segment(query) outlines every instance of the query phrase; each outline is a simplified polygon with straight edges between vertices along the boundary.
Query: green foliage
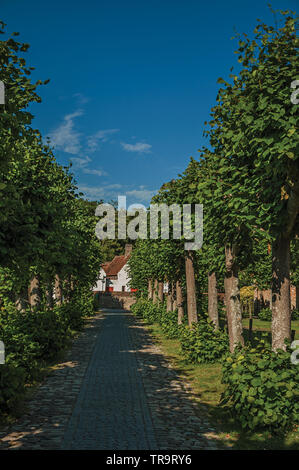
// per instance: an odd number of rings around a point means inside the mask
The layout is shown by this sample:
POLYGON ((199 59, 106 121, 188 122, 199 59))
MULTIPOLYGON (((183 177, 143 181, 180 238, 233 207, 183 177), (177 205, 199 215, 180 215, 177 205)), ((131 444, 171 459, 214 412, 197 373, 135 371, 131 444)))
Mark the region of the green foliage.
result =
POLYGON ((34 375, 34 371, 38 369, 39 361, 41 361, 53 358, 65 345, 67 340, 70 336, 68 321, 63 311, 56 307, 55 309, 39 311, 35 310, 28 310, 23 313, 12 311, 1 312, 0 321, 0 336, 5 345, 7 358, 17 366, 23 367, 27 373, 27 380, 30 380, 34 375))
POLYGON ((171 312, 167 312, 165 304, 155 304, 150 300, 145 299, 141 298, 131 307, 132 311, 135 315, 141 316, 148 324, 159 323, 165 336, 168 338, 178 338, 180 335, 181 328, 178 324, 177 311, 171 312))
POLYGON ((221 405, 230 405, 233 413, 244 428, 254 429, 267 427, 274 431, 286 431, 299 422, 299 382, 298 365, 291 364, 290 357, 291 351, 283 351, 273 352, 266 346, 264 342, 260 341, 257 347, 252 350, 248 347, 242 350, 238 350, 232 355, 226 358, 223 365, 223 382, 227 387, 222 396, 221 405))
POLYGON ((258 313, 258 317, 260 320, 267 321, 272 321, 272 312, 270 308, 264 308, 258 313))
MULTIPOLYGON (((28 139, 37 133, 30 128, 33 115, 26 109, 31 102, 40 102, 41 100, 36 92, 37 86, 47 82, 38 81, 33 84, 30 79, 30 75, 33 68, 26 65, 26 61, 22 56, 29 48, 29 44, 19 42, 15 40, 16 34, 12 34, 11 37, 0 41, 0 80, 4 82, 5 86, 5 105, 0 114, 0 132, 1 136, 0 159, 0 167, 8 163, 13 154, 16 153, 18 144, 24 138, 28 139)), ((0 20, 0 34, 5 34, 5 24, 0 20)), ((6 188, 1 186, 1 190, 6 191, 6 188)))
POLYGON ((88 295, 75 297, 72 301, 64 303, 60 306, 56 306, 52 309, 28 309, 23 312, 19 312, 11 305, 7 307, 2 307, 0 313, 0 339, 5 343, 6 363, 0 366, 0 381, 1 385, 0 396, 0 412, 6 412, 13 408, 24 392, 25 383, 30 383, 39 378, 42 365, 56 358, 57 354, 68 346, 72 337, 72 332, 82 329, 85 317, 91 315, 93 311, 93 303, 92 294, 88 292, 88 295))
POLYGON ((161 312, 160 318, 160 322, 163 333, 165 337, 170 339, 179 338, 181 337, 181 333, 183 326, 179 326, 178 323, 178 315, 177 310, 173 311, 168 311, 166 310, 166 306, 164 305, 161 312))
POLYGON ((137 316, 141 316, 148 324, 152 324, 156 322, 160 324, 161 312, 161 307, 157 305, 155 305, 152 301, 142 298, 141 298, 137 300, 137 301, 131 308, 132 312, 137 316))
POLYGON ((132 305, 131 310, 134 315, 138 317, 142 317, 143 315, 144 308, 146 304, 146 299, 142 298, 140 298, 132 305))
MULTIPOLYGON (((44 144, 40 132, 31 127, 32 116, 27 109, 30 103, 41 101, 35 90, 43 82, 32 83, 29 78, 32 68, 27 66, 22 54, 30 48, 28 44, 15 41, 14 36, 0 41, 0 79, 5 85, 5 105, 1 107, 0 120, 0 196, 1 202, 0 221, 0 338, 5 343, 7 364, 0 367, 1 390, 0 395, 0 410, 11 409, 24 385, 36 379, 44 361, 52 360, 68 344, 73 331, 82 329, 84 318, 93 314, 93 296, 91 290, 96 281, 101 261, 100 243, 95 234, 96 217, 94 213, 96 204, 79 197, 73 176, 68 168, 58 164, 49 145, 44 144), (29 308, 28 285, 33 276, 36 280, 39 302, 35 308, 29 308), (61 284, 64 300, 61 305, 52 307, 53 300, 52 295, 55 277, 61 284), (15 306, 16 300, 20 312, 15 306)), ((0 22, 0 34, 4 34, 5 23, 0 22)))
MULTIPOLYGON (((271 289, 272 268, 272 264, 271 247, 267 240, 253 237, 252 251, 249 264, 246 267, 240 274, 240 283, 243 287, 246 286, 252 286, 252 288, 257 288, 261 290, 271 289)), ((253 292, 252 297, 253 299, 253 292)))
MULTIPOLYGON (((76 186, 69 169, 58 165, 49 146, 44 144, 39 132, 31 128, 32 115, 27 111, 28 104, 41 101, 35 90, 41 82, 30 83, 30 69, 21 55, 30 47, 11 38, 0 42, 0 78, 6 85, 6 104, 0 116, 1 143, 0 148, 0 296, 1 300, 0 335, 7 347, 8 364, 0 370, 1 378, 0 406, 11 408, 25 380, 31 380, 41 361, 54 357, 67 343, 72 330, 80 330, 86 317, 91 315, 97 303, 89 291, 95 283, 101 262, 122 251, 124 242, 106 241, 100 246, 94 232, 96 221, 94 214, 95 204, 85 201, 76 194, 76 186), (31 309, 21 313, 14 309, 15 296, 27 289, 29 279, 33 274, 39 278, 43 302, 48 288, 52 288, 55 275, 59 275, 69 301, 53 308, 31 309)), ((290 102, 290 84, 296 77, 298 39, 296 35, 295 18, 288 12, 281 12, 285 22, 280 29, 261 24, 256 28, 254 40, 239 37, 238 60, 241 66, 239 75, 231 75, 231 84, 219 78, 221 86, 211 116, 209 135, 211 150, 204 149, 199 161, 191 160, 186 170, 176 179, 164 184, 152 202, 169 204, 204 203, 205 242, 203 248, 194 256, 199 311, 207 312, 207 274, 213 271, 217 274, 218 287, 222 285, 225 270, 224 245, 234 246, 234 265, 241 270, 241 286, 248 285, 268 289, 271 276, 271 259, 269 244, 284 234, 291 238, 292 253, 291 280, 298 285, 298 205, 299 183, 298 160, 297 108, 290 102)), ((161 235, 157 240, 138 240, 129 262, 132 287, 137 289, 140 298, 131 309, 148 323, 159 322, 166 337, 180 339, 185 358, 192 362, 211 362, 221 360, 228 352, 228 337, 222 330, 216 331, 203 314, 199 316, 199 323, 191 327, 177 326, 177 312, 167 312, 165 306, 146 300, 148 281, 180 281, 185 287, 183 240, 164 240, 161 235)), ((243 356, 229 358, 224 367, 224 380, 228 385, 228 399, 235 403, 245 426, 269 425, 285 427, 286 415, 299 413, 288 403, 294 388, 293 368, 288 367, 284 353, 275 354, 265 350, 245 350, 243 356), (287 376, 286 385, 276 387, 274 378, 280 373, 278 363, 285 360, 282 365, 287 376), (260 379, 263 372, 267 385, 245 387, 250 380, 260 379), (267 376, 266 358, 273 366, 267 376), (268 409, 262 410, 262 400, 268 403, 268 409), (285 405, 279 392, 285 390, 285 405)), ((268 308, 259 314, 260 319, 271 319, 268 308)), ((0 21, 0 34, 5 25, 0 21)), ((170 233, 175 228, 170 221, 170 233)))
POLYGON ((184 262, 184 252, 181 242, 176 240, 137 240, 128 263, 129 265, 131 281, 130 286, 138 290, 137 296, 147 296, 148 280, 162 280, 175 281, 182 278, 184 262))
POLYGON ((25 377, 26 373, 22 368, 17 366, 9 361, 7 363, 0 366, 0 413, 5 413, 13 411, 19 403, 24 396, 25 388, 25 377))
POLYGON ((100 302, 100 295, 101 294, 97 293, 93 295, 93 311, 95 312, 99 310, 100 310, 101 307, 100 302))
POLYGON ((76 292, 74 296, 72 297, 71 302, 66 304, 69 308, 70 327, 75 330, 80 330, 82 326, 83 320, 94 315, 94 296, 92 292, 85 289, 80 289, 82 290, 76 292), (77 318, 81 317, 81 324, 74 324, 74 317, 75 310, 77 312, 75 315, 77 318))
POLYGON ((291 283, 295 286, 299 286, 299 237, 298 235, 291 243, 291 283))
POLYGON ((293 309, 291 313, 291 319, 292 321, 299 320, 299 310, 297 309, 293 309))
POLYGON ((201 318, 197 324, 193 324, 191 327, 185 326, 181 331, 180 338, 183 355, 188 362, 195 363, 211 363, 220 361, 229 351, 228 334, 220 329, 215 331, 213 323, 207 318, 201 318))
MULTIPOLYGON (((248 231, 248 235, 264 240, 276 240, 283 232, 292 238, 298 231, 298 220, 296 207, 298 207, 298 134, 296 135, 297 107, 292 104, 290 98, 290 84, 297 76, 297 53, 298 39, 296 33, 296 17, 289 11, 281 12, 282 28, 277 28, 261 23, 256 26, 254 39, 250 40, 247 35, 239 36, 238 60, 242 67, 238 75, 230 75, 231 83, 220 81, 224 86, 220 88, 217 98, 217 104, 212 110, 212 119, 209 132, 210 142, 215 151, 209 156, 211 170, 219 176, 214 194, 213 206, 217 205, 226 223, 219 226, 219 236, 225 239, 238 241, 239 235, 248 231)), ((267 262, 261 271, 267 271, 267 262)))
MULTIPOLYGON (((200 312, 207 312, 208 310, 208 297, 207 293, 205 294, 197 295, 197 310, 199 313, 200 316, 200 312)), ((199 288, 197 291, 198 292, 199 288)), ((205 315, 204 313, 203 315, 205 315)))
POLYGON ((189 362, 194 363, 203 363, 219 361, 224 355, 228 353, 228 338, 227 333, 219 329, 215 331, 213 323, 205 316, 201 318, 199 322, 191 327, 187 325, 178 325, 177 320, 177 312, 166 312, 166 305, 155 304, 151 301, 146 299, 140 299, 131 307, 134 314, 142 317, 148 324, 159 323, 165 336, 170 339, 177 338, 180 340, 184 358, 189 362))
MULTIPOLYGON (((0 196, 1 201, 0 222, 0 265, 14 271, 14 275, 18 277, 18 287, 28 285, 29 271, 35 271, 48 282, 58 273, 62 279, 71 275, 77 277, 90 288, 95 281, 99 269, 100 245, 94 231, 97 220, 94 214, 95 205, 78 197, 76 185, 69 168, 58 164, 49 145, 44 145, 40 132, 31 128, 32 115, 26 109, 32 101, 41 101, 35 90, 43 82, 31 83, 29 76, 32 69, 26 66, 25 61, 21 55, 28 50, 29 45, 18 42, 13 37, 0 41, 0 78, 5 84, 5 106, 1 109, 0 118, 1 143, 0 148, 0 196)), ((0 22, 0 33, 3 33, 4 23, 0 22)))

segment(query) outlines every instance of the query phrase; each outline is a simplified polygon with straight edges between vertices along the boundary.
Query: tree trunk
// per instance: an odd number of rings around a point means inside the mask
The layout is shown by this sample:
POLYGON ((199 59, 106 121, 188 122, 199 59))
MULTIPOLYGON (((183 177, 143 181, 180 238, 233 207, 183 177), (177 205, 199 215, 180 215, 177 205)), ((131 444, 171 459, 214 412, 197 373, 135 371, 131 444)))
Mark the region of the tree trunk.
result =
POLYGON ((167 311, 174 311, 175 309, 175 290, 174 283, 172 282, 168 282, 168 286, 167 303, 167 311))
POLYGON ((193 323, 197 323, 198 321, 197 313, 196 296, 195 280, 193 260, 193 255, 191 249, 186 253, 185 258, 186 281, 187 293, 187 305, 188 321, 189 327, 193 323))
POLYGON ((61 305, 62 303, 62 297, 63 293, 62 292, 62 284, 60 278, 58 274, 56 274, 55 279, 55 284, 54 288, 55 296, 55 300, 57 305, 61 305))
POLYGON ((208 274, 208 312, 209 318, 213 321, 216 330, 219 329, 218 305, 217 281, 215 271, 208 274))
POLYGON ((148 299, 151 300, 152 300, 153 296, 152 281, 150 278, 148 281, 148 299))
POLYGON ((157 299, 157 283, 156 281, 152 281, 152 300, 154 300, 154 299, 155 294, 157 299))
POLYGON ((157 303, 157 292, 158 282, 156 279, 154 282, 153 297, 153 303, 157 303))
POLYGON ((169 312, 173 310, 173 290, 172 288, 173 284, 168 281, 168 285, 167 300, 167 307, 166 305, 167 312, 169 312))
POLYGON ((72 277, 70 274, 65 281, 65 294, 62 288, 62 299, 64 294, 65 299, 63 299, 67 302, 70 302, 72 297, 72 292, 73 288, 72 277))
POLYGON ((254 314, 257 315, 259 311, 259 289, 257 288, 255 288, 254 293, 254 314))
POLYGON ((173 281, 171 287, 172 303, 172 308, 174 312, 177 308, 177 304, 176 291, 176 286, 174 282, 173 281))
POLYGON ((273 305, 273 301, 272 303, 273 296, 272 289, 270 289, 270 298, 269 296, 270 300, 269 303, 269 307, 272 311, 273 305))
POLYGON ((28 297, 28 289, 24 288, 26 289, 22 289, 16 297, 15 305, 18 311, 23 312, 25 312, 26 308, 29 306, 28 297))
POLYGON ((166 307, 167 312, 171 312, 172 310, 172 305, 173 305, 171 293, 167 293, 166 302, 167 300, 166 307))
POLYGON ((40 286, 38 276, 35 276, 31 279, 28 291, 28 295, 29 303, 31 307, 39 307, 41 302, 41 297, 40 286))
POLYGON ((226 308, 228 328, 230 347, 230 351, 233 352, 238 344, 244 345, 243 331, 241 310, 240 295, 238 272, 238 268, 235 261, 235 250, 230 246, 225 246, 226 270, 224 283, 225 287, 226 308))
POLYGON ((46 299, 48 308, 52 309, 54 305, 53 292, 53 290, 52 283, 49 283, 46 290, 46 299))
POLYGON ((178 323, 179 325, 183 323, 184 312, 183 303, 183 294, 182 289, 181 282, 182 281, 178 280, 176 282, 176 297, 178 313, 178 323))
POLYGON ((291 340, 291 310, 290 287, 290 239, 282 236, 272 244, 272 350, 282 349, 286 350, 285 339, 291 340))
POLYGON ((163 301, 164 294, 163 289, 164 285, 163 281, 159 281, 158 284, 158 298, 160 303, 164 302, 163 301))

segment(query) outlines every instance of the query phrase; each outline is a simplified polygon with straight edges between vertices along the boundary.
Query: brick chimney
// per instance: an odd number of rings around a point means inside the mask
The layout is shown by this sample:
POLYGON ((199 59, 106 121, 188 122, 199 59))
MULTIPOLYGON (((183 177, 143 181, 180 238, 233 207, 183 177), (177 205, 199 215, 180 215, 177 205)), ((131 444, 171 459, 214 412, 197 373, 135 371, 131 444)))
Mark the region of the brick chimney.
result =
POLYGON ((126 257, 130 255, 132 251, 132 244, 126 244, 125 247, 125 255, 126 257))

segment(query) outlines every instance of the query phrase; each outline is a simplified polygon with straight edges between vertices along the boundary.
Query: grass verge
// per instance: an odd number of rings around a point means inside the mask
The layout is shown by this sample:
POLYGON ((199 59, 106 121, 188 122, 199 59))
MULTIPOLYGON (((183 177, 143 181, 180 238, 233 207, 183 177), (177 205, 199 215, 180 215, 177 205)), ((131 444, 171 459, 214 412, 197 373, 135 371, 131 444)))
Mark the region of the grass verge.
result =
MULTIPOLYGON (((255 318, 253 318, 253 331, 260 331, 271 332, 271 323, 270 321, 266 321, 255 318)), ((299 320, 292 321, 290 329, 295 330, 295 339, 299 339, 299 320)), ((249 318, 246 318, 242 321, 244 329, 248 329, 249 327, 249 318)))
POLYGON ((168 339, 164 337, 160 325, 156 324, 152 325, 145 325, 167 358, 177 370, 178 374, 190 384, 196 397, 196 401, 200 404, 205 406, 209 414, 211 424, 217 429, 220 444, 236 450, 299 450, 299 430, 297 429, 283 436, 271 433, 265 430, 255 431, 244 431, 234 418, 232 411, 229 407, 220 407, 219 402, 224 386, 221 382, 221 364, 201 364, 195 365, 184 362, 180 353, 180 344, 178 340, 168 339))

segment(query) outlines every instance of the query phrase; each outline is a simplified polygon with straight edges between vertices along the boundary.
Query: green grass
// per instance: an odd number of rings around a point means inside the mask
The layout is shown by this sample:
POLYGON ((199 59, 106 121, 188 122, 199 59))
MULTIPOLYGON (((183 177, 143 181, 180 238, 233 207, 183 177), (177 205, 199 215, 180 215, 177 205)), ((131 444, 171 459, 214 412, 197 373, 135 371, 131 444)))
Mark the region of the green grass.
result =
MULTIPOLYGON (((253 318, 253 330, 258 331, 263 331, 267 332, 267 331, 271 332, 271 322, 269 321, 260 320, 255 318, 253 318)), ((292 321, 290 329, 295 330, 295 339, 299 339, 299 320, 292 321)), ((244 329, 248 329, 249 327, 249 318, 245 318, 244 320, 243 318, 243 325, 244 329)))
POLYGON ((223 445, 236 450, 299 450, 299 433, 298 429, 283 436, 275 435, 263 430, 254 432, 250 431, 244 431, 236 421, 233 416, 232 411, 228 406, 224 408, 219 406, 219 402, 224 386, 221 382, 221 364, 202 364, 194 365, 185 363, 180 353, 180 344, 178 340, 167 339, 163 336, 161 328, 157 323, 153 325, 146 326, 160 346, 167 359, 171 362, 181 377, 190 383, 199 405, 205 405, 210 417, 210 422, 217 430, 219 437, 219 442, 223 445))

